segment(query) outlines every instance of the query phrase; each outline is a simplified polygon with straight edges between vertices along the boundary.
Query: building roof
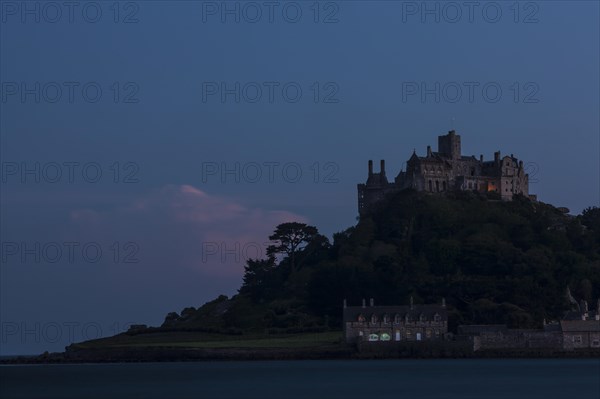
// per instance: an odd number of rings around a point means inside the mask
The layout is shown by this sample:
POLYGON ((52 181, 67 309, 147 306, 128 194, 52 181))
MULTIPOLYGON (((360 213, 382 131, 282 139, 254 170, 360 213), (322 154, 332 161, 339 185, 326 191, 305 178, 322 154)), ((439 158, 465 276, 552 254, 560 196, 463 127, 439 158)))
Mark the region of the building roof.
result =
POLYGON ((397 313, 401 317, 405 317, 407 314, 411 320, 417 320, 422 313, 427 320, 432 320, 434 315, 437 314, 440 316, 442 321, 447 321, 447 313, 446 308, 440 305, 431 304, 427 305, 413 305, 412 310, 409 305, 399 306, 367 306, 363 308, 362 306, 350 306, 343 309, 343 318, 344 322, 358 320, 358 316, 362 314, 367 319, 374 314, 381 320, 386 313, 392 320, 397 313))
POLYGON ((560 322, 561 326, 563 332, 600 332, 600 320, 589 319, 587 320, 563 320, 560 322))
POLYGON ((485 333, 496 333, 500 332, 504 333, 508 331, 507 325, 459 325, 457 331, 459 335, 479 335, 485 333))

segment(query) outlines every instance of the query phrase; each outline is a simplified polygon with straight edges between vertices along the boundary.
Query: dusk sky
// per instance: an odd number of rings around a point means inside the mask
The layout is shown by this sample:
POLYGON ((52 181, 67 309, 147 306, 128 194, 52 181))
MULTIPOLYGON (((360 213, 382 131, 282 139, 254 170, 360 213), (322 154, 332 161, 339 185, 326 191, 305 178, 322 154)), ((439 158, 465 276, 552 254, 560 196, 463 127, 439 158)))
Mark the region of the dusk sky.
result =
POLYGON ((414 151, 424 156, 428 144, 437 150, 437 137, 454 128, 462 137, 462 154, 493 159, 494 150, 513 155, 528 164, 530 191, 542 201, 569 208, 573 215, 600 203, 599 3, 594 1, 478 2, 470 8, 462 2, 326 1, 288 2, 114 1, 59 3, 1 1, 0 6, 0 123, 2 164, 0 297, 1 327, 0 355, 59 351, 72 342, 121 332, 130 323, 160 325, 168 312, 197 307, 221 294, 234 295, 240 285, 245 256, 261 255, 276 224, 297 220, 314 225, 328 237, 357 223, 357 184, 367 180, 367 161, 385 159, 388 178, 394 178, 414 151))

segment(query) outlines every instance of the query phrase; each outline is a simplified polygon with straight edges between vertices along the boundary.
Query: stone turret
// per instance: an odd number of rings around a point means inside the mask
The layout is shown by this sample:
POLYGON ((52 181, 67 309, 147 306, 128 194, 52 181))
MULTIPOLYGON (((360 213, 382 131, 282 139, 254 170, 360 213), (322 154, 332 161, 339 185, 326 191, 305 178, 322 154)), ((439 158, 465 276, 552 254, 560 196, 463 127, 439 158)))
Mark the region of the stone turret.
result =
POLYGON ((442 154, 446 155, 453 159, 460 159, 461 155, 461 139, 460 135, 457 135, 455 131, 451 129, 446 136, 438 136, 438 152, 442 154))

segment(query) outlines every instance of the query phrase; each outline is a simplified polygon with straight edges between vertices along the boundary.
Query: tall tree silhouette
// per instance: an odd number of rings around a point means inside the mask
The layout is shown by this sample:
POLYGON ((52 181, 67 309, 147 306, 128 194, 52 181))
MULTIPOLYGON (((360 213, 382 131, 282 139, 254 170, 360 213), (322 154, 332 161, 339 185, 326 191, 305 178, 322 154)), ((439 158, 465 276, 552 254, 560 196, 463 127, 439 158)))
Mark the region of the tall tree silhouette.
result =
POLYGON ((303 249, 319 235, 317 228, 303 223, 293 222, 289 222, 278 225, 275 230, 273 235, 269 236, 270 240, 276 243, 267 247, 267 255, 272 256, 279 254, 286 254, 289 260, 291 269, 291 273, 294 273, 296 268, 296 254, 303 249))

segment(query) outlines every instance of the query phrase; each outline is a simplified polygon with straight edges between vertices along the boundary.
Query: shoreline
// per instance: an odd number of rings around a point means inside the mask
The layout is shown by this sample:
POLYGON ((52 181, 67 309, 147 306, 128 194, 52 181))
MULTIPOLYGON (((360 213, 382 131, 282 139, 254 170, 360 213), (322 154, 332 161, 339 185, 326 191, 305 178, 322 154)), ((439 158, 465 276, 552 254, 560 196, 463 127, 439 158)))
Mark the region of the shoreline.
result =
POLYGON ((71 364, 137 363, 176 362, 233 361, 321 360, 348 360, 423 359, 600 359, 600 351, 570 351, 546 349, 495 350, 465 351, 460 348, 443 348, 441 352, 436 348, 414 347, 399 347, 394 350, 381 350, 382 348, 359 349, 351 347, 345 347, 288 349, 284 348, 272 349, 254 349, 242 348, 218 349, 160 348, 118 348, 84 349, 32 356, 28 355, 0 359, 0 365, 71 364))

